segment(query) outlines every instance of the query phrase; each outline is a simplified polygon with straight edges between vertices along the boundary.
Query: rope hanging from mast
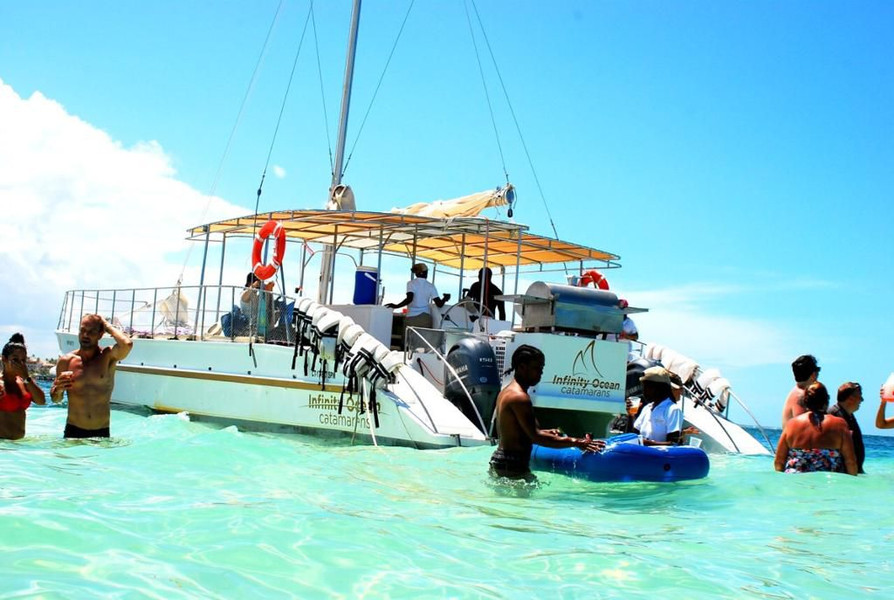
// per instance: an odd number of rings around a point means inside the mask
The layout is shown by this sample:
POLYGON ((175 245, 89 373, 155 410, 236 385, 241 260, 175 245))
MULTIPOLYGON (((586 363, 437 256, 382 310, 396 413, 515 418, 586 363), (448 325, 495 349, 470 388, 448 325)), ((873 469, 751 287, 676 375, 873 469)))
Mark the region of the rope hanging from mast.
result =
MULTIPOLYGON (((294 78, 297 65, 312 12, 313 2, 311 2, 298 45, 287 85, 285 90, 276 124, 270 144, 266 160, 257 192, 254 214, 258 213, 263 184, 265 180, 272 154, 281 124, 285 107, 294 78)), ((253 228, 255 234, 257 229, 257 221, 256 219, 253 228)))
POLYGON ((347 170, 347 167, 350 162, 363 130, 365 124, 370 114, 378 93, 405 27, 416 0, 411 0, 389 54, 378 81, 372 97, 359 127, 358 131, 344 164, 342 171, 339 175, 339 181, 347 170))
MULTIPOLYGON (((225 147, 218 164, 212 183, 206 197, 206 202, 202 214, 201 220, 205 222, 210 205, 212 197, 213 198, 231 148, 236 133, 241 123, 245 108, 254 89, 260 69, 267 52, 272 33, 280 18, 285 0, 280 0, 267 32, 247 87, 238 110, 237 115, 226 142, 225 147)), ((178 279, 177 287, 179 287, 185 273, 185 269, 190 259, 194 244, 190 242, 178 279)))
POLYGON ((326 133, 329 156, 330 164, 330 172, 334 172, 334 159, 330 133, 328 126, 329 121, 326 107, 325 88, 323 80, 317 31, 313 9, 313 3, 311 3, 311 22, 317 61, 318 75, 320 84, 321 100, 323 112, 323 127, 326 133))
POLYGON ((549 219, 550 225, 553 231, 555 238, 559 238, 555 224, 544 194, 542 187, 531 157, 530 153, 523 137, 519 123, 513 108, 504 82, 495 58, 495 56, 479 14, 475 0, 468 0, 472 4, 481 32, 489 53, 501 87, 527 159, 540 195, 543 204, 549 219))

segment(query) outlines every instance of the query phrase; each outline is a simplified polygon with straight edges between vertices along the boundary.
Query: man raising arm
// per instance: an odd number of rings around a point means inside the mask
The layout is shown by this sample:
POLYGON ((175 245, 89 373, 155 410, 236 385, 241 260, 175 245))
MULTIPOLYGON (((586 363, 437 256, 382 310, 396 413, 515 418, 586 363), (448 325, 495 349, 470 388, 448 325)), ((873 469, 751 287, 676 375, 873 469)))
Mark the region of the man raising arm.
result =
POLYGON ((56 370, 57 374, 50 391, 53 402, 59 402, 65 392, 68 396, 68 413, 64 438, 109 437, 110 413, 110 403, 117 363, 128 355, 132 348, 132 341, 125 333, 110 325, 101 315, 91 314, 81 320, 79 331, 79 348, 59 358, 56 370), (115 340, 114 346, 101 348, 98 343, 106 332, 115 340))

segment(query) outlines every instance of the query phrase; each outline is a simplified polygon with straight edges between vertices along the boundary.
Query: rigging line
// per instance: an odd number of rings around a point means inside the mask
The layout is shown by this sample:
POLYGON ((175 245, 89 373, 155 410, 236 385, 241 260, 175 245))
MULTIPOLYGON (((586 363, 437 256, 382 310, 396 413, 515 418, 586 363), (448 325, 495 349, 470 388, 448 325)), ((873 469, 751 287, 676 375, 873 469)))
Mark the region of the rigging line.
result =
POLYGON ((509 181, 509 177, 504 154, 495 117, 492 103, 490 97, 477 43, 475 37, 472 23, 468 8, 468 1, 463 2, 469 28, 470 37, 473 45, 486 100, 502 165, 507 184, 509 181))
MULTIPOLYGON (((201 221, 205 221, 210 205, 211 199, 214 195, 231 148, 236 132, 241 124, 245 108, 254 89, 260 69, 267 51, 272 34, 281 15, 285 0, 281 0, 269 27, 259 54, 248 85, 244 94, 238 110, 236 119, 230 132, 211 185, 207 195, 206 203, 201 216, 201 221)), ((186 257, 182 266, 179 280, 181 280, 195 244, 190 242, 186 257)))
MULTIPOLYGON (((281 123, 290 89, 293 82, 301 50, 311 16, 313 5, 312 0, 310 5, 296 52, 287 86, 284 94, 276 124, 269 148, 267 157, 257 192, 256 202, 254 214, 258 214, 259 204, 263 185, 272 155, 273 150, 281 123)), ((257 230, 257 219, 255 219, 253 228, 257 230)))
POLYGON ((545 198, 542 187, 531 157, 530 153, 523 137, 519 123, 509 97, 508 92, 499 69, 496 62, 495 56, 480 17, 475 0, 470 0, 475 11, 476 16, 493 63, 511 115, 523 147, 527 159, 544 206, 548 216, 550 224, 556 239, 559 237, 557 231, 551 212, 545 198))
POLYGON ((398 44, 416 0, 411 0, 400 28, 396 37, 369 104, 362 120, 356 136, 343 166, 341 176, 345 173, 350 162, 372 108, 398 44))
POLYGON ((326 108, 325 94, 319 50, 318 38, 313 9, 313 5, 311 3, 311 21, 316 53, 318 72, 320 84, 321 98, 324 117, 324 129, 326 133, 330 164, 330 171, 334 171, 334 160, 330 134, 328 127, 328 114, 326 108))

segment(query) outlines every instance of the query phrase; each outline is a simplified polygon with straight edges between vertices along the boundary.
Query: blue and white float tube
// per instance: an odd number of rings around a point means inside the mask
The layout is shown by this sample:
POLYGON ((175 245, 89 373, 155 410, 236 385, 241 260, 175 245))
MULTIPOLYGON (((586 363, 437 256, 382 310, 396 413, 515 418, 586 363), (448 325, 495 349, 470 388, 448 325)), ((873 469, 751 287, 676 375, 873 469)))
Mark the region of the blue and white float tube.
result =
POLYGON ((710 465, 707 454, 698 447, 686 446, 645 446, 638 444, 637 434, 626 434, 607 438, 605 451, 599 453, 584 453, 576 448, 557 449, 534 445, 531 456, 531 470, 548 471, 597 482, 637 481, 666 482, 700 479, 708 475, 710 465))

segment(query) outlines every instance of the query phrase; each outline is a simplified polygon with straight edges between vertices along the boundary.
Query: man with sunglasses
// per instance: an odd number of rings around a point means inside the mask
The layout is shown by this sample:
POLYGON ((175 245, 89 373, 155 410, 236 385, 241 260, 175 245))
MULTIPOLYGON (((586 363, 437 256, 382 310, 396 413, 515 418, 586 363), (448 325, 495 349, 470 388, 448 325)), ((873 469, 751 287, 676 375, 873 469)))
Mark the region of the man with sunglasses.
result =
POLYGON ((802 403, 805 391, 810 385, 818 380, 820 368, 817 364, 817 359, 811 355, 802 355, 795 359, 792 364, 792 369, 795 381, 795 386, 789 393, 784 406, 782 416, 782 427, 784 428, 788 420, 807 411, 802 403))

